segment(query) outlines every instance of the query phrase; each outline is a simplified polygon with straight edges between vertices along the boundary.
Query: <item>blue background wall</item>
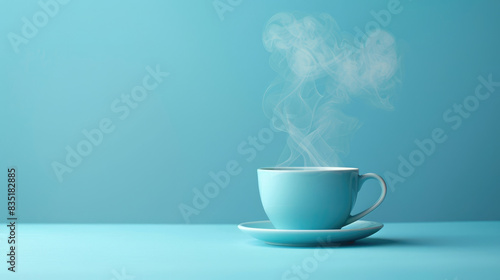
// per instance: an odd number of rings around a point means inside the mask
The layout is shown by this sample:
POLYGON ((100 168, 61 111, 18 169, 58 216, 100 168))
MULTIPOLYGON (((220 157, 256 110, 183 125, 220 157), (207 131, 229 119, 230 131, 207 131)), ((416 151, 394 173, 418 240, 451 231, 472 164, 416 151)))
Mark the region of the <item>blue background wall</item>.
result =
MULTIPOLYGON (((274 131, 272 140, 253 156, 249 150, 248 137, 256 136, 270 125, 262 110, 263 93, 277 75, 269 66, 269 56, 262 44, 262 31, 270 17, 277 13, 298 11, 314 15, 324 12, 330 14, 345 32, 353 33, 375 19, 371 13, 387 8, 388 1, 296 1, 243 1, 219 17, 211 1, 76 1, 59 5, 59 11, 16 52, 8 37, 11 32, 21 35, 24 17, 31 19, 41 8, 36 1, 3 1, 0 15, 0 77, 1 167, 18 167, 19 217, 23 222, 80 222, 185 223, 178 206, 193 206, 194 189, 200 190, 213 180, 208 173, 224 170, 228 162, 237 163, 240 171, 215 197, 207 199, 209 204, 188 218, 191 223, 232 223, 266 219, 259 200, 256 177, 256 168, 276 165, 287 136, 274 131), (109 119, 114 127, 81 163, 59 181, 51 165, 55 161, 64 163, 68 145, 74 149, 85 137, 81 131, 95 129, 104 118, 109 119), (128 94, 148 74, 146 66, 170 73, 123 121, 109 106, 123 94, 128 94), (238 151, 240 144, 246 152, 238 151)), ((499 1, 410 1, 401 1, 402 12, 392 17, 385 29, 395 36, 401 58, 402 85, 398 88, 393 111, 385 111, 359 104, 352 113, 364 124, 351 141, 351 153, 344 158, 344 165, 359 167, 361 172, 399 175, 400 155, 406 159, 417 147, 414 141, 429 138, 434 129, 441 128, 447 136, 412 174, 392 183, 385 203, 366 218, 385 222, 400 221, 475 220, 500 219, 500 189, 495 175, 499 166, 500 86, 455 129, 443 119, 443 113, 474 93, 480 76, 500 81, 499 1)), ((358 208, 363 208, 374 200, 376 189, 368 185, 361 194, 358 208)), ((4 206, 6 192, 2 190, 0 204, 4 206)))

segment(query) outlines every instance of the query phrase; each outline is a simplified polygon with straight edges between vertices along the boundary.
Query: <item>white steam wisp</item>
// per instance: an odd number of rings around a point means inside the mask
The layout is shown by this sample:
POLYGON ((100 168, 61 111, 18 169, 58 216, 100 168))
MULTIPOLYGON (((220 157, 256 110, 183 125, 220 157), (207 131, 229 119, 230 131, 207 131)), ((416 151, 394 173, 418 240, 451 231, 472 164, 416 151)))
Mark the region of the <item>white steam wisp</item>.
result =
POLYGON ((272 119, 276 129, 288 133, 287 145, 278 164, 284 166, 292 165, 302 158, 305 166, 337 166, 341 164, 340 157, 348 153, 350 137, 360 126, 358 119, 343 113, 342 107, 354 99, 362 99, 378 107, 392 109, 390 100, 395 86, 398 82, 396 75, 399 64, 394 37, 382 30, 369 34, 362 46, 354 46, 352 36, 342 32, 333 18, 325 14, 318 17, 307 16, 300 18, 288 13, 278 13, 269 20, 263 34, 263 42, 266 49, 271 53, 270 65, 279 75, 266 92, 264 99, 264 110, 267 116, 272 119))

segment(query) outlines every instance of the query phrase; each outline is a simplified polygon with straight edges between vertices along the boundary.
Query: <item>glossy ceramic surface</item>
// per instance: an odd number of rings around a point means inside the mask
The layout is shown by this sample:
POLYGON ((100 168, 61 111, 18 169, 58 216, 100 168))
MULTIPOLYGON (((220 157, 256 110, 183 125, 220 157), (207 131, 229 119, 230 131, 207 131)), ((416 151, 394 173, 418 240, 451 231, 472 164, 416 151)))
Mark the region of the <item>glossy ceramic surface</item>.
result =
POLYGON ((301 168, 264 168, 258 169, 258 180, 261 199, 265 212, 276 228, 283 229, 338 229, 363 217, 377 207, 384 199, 386 192, 386 185, 381 177, 372 173, 360 175, 357 168, 319 167, 303 167, 301 168), (364 211, 355 215, 350 214, 356 201, 357 195, 363 182, 370 178, 377 179, 382 190, 380 197, 374 205, 364 211))

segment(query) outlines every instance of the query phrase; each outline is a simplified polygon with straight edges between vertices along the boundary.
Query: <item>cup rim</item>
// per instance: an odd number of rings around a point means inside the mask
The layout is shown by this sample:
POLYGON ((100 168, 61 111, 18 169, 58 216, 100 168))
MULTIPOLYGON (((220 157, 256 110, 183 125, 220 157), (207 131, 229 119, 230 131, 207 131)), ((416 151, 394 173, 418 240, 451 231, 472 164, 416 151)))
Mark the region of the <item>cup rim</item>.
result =
POLYGON ((334 172, 351 171, 359 171, 359 168, 347 167, 264 167, 262 168, 258 168, 258 171, 277 172, 329 172, 336 171, 334 172))

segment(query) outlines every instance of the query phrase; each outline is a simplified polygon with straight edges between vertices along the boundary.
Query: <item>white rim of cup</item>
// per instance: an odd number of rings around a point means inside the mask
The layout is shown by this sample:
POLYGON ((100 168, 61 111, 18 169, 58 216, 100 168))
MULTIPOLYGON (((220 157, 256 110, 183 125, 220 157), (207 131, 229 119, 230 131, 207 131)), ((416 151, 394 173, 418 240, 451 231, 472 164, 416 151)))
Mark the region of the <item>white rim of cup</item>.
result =
POLYGON ((347 167, 266 167, 262 168, 258 168, 258 171, 263 171, 282 172, 309 172, 330 171, 359 171, 359 168, 347 167))

